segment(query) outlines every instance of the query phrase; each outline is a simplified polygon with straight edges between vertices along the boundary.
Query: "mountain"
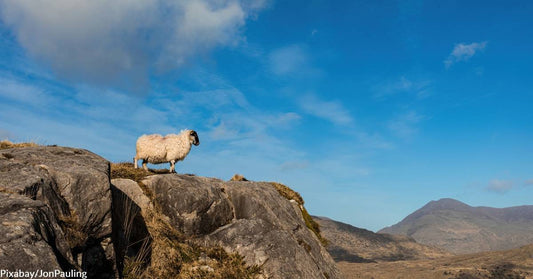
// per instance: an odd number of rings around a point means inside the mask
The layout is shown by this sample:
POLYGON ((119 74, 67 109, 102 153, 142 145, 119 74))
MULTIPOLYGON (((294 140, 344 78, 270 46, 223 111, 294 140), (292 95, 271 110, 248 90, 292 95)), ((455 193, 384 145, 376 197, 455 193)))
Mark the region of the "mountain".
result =
POLYGON ((533 243, 533 205, 520 206, 507 208, 473 207, 459 201, 449 198, 430 202, 423 207, 409 215, 399 223, 381 230, 378 232, 409 236, 422 244, 438 246, 454 253, 461 254, 485 251, 493 251, 510 249, 533 243))
POLYGON ((335 261, 356 262, 360 263, 407 260, 432 259, 452 255, 442 249, 420 244, 410 237, 404 236, 377 233, 364 229, 359 228, 323 217, 312 217, 320 226, 321 233, 329 242, 327 249, 333 257, 335 261))

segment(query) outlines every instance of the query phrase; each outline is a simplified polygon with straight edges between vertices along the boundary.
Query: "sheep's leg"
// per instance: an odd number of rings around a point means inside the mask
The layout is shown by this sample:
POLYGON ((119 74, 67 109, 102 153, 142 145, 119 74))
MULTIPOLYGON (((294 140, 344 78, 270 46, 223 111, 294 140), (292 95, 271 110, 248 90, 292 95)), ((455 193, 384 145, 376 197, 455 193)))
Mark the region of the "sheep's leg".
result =
POLYGON ((170 160, 171 167, 170 165, 170 170, 171 174, 173 172, 175 172, 175 162, 177 161, 173 160, 171 162, 170 160))
POLYGON ((137 169, 138 167, 138 158, 136 157, 134 157, 134 168, 137 169))
POLYGON ((143 158, 142 165, 144 170, 148 171, 147 165, 147 161, 144 159, 143 158))

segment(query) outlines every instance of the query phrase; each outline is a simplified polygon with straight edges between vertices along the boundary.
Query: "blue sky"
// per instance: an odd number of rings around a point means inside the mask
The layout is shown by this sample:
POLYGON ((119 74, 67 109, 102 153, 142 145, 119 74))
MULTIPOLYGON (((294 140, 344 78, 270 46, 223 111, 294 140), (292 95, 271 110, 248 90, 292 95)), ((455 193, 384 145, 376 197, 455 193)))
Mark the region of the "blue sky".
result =
POLYGON ((533 195, 533 19, 533 3, 526 1, 344 1, 196 0, 175 2, 159 0, 143 1, 59 1, 1 0, 0 5, 0 138, 86 148, 114 162, 132 161, 137 137, 146 133, 176 133, 185 128, 197 129, 201 142, 177 168, 178 172, 228 179, 237 172, 252 180, 283 182, 301 193, 311 214, 325 216, 375 231, 393 224, 431 200, 449 197, 474 205, 501 207, 531 204, 533 195))

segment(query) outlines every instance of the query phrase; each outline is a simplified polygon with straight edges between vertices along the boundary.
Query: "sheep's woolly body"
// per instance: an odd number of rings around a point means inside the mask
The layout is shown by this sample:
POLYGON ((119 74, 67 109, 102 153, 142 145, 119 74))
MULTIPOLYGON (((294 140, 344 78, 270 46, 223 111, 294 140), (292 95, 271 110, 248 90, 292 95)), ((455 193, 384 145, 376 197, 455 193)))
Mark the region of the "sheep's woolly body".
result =
POLYGON ((137 160, 142 159, 143 161, 143 168, 147 169, 146 164, 147 163, 157 164, 171 162, 170 172, 174 171, 174 163, 183 160, 189 153, 192 145, 195 141, 191 137, 191 132, 195 133, 197 142, 199 145, 199 142, 195 131, 189 130, 184 130, 177 134, 171 134, 164 136, 158 134, 146 135, 141 136, 137 141, 136 148, 136 155, 134 159, 135 168, 137 165, 137 160))

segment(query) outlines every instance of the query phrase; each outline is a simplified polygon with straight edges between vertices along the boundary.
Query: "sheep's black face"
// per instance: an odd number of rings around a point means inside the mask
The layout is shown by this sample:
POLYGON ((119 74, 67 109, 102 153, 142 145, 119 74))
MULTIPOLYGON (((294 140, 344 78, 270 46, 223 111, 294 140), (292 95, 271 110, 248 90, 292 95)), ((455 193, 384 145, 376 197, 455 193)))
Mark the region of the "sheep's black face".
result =
POLYGON ((190 137, 192 144, 195 144, 193 145, 198 146, 200 143, 197 133, 195 131, 191 131, 190 133, 190 137))

